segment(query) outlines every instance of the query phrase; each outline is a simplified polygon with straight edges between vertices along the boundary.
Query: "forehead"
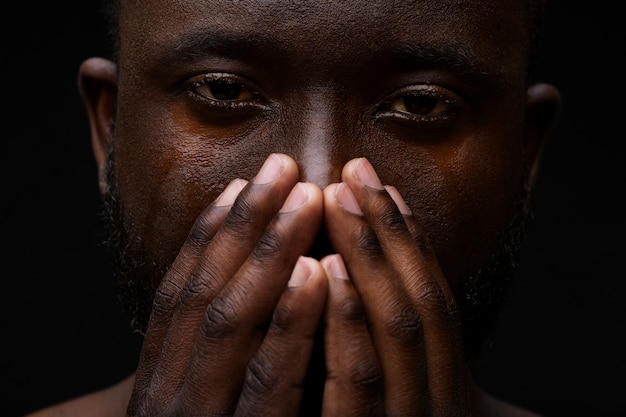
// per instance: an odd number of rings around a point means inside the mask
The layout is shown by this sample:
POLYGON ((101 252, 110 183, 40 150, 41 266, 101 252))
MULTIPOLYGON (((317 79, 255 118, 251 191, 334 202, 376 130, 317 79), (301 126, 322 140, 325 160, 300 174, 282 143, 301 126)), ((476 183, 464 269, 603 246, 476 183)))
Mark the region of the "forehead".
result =
POLYGON ((196 44, 201 48, 209 44, 215 45, 221 42, 224 50, 242 48, 252 45, 257 49, 280 50, 309 63, 324 61, 331 65, 382 53, 393 49, 414 47, 427 53, 431 48, 456 49, 478 61, 492 72, 502 73, 525 65, 528 32, 525 2, 520 0, 335 0, 321 1, 299 0, 128 0, 123 2, 120 18, 120 30, 121 60, 128 59, 136 65, 168 50, 177 50, 196 44))

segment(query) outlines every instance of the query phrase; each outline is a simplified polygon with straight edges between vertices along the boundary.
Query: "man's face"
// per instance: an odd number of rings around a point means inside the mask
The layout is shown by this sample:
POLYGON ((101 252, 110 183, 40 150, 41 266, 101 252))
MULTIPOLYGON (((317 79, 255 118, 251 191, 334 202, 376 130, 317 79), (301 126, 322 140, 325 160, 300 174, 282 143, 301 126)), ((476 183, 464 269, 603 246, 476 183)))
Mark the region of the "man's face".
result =
MULTIPOLYGON (((118 199, 126 259, 134 262, 132 269, 153 287, 177 254, 196 217, 233 178, 252 179, 270 152, 283 152, 296 159, 303 180, 322 186, 339 181, 342 167, 350 159, 364 156, 372 163, 383 183, 395 186, 430 237, 444 273, 456 292, 462 291, 464 281, 493 266, 494 253, 507 252, 512 224, 516 225, 525 202, 524 119, 527 30, 522 2, 450 1, 238 1, 144 0, 123 2, 120 20, 119 90, 113 139, 111 186, 118 199)), ((315 257, 334 252, 332 247, 314 247, 315 257)))

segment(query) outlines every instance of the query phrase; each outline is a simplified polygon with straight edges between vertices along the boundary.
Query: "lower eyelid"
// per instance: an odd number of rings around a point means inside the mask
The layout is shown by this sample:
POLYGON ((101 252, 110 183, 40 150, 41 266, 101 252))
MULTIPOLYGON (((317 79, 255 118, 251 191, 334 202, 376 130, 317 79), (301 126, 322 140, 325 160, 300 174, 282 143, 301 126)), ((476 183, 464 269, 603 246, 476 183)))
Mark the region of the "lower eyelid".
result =
POLYGON ((245 109, 253 107, 263 106, 259 103, 254 101, 224 100, 220 100, 212 98, 205 97, 198 94, 190 91, 189 94, 194 101, 203 103, 214 108, 227 109, 231 109, 235 110, 240 109, 245 109))
MULTIPOLYGON (((201 88, 206 88, 209 94, 196 93, 202 97, 207 96, 212 96, 211 90, 213 86, 218 87, 221 83, 223 87, 228 88, 229 84, 233 88, 239 88, 242 92, 246 92, 243 96, 236 99, 240 101, 249 100, 259 100, 262 96, 259 89, 255 87, 255 83, 239 75, 225 72, 208 72, 193 76, 187 79, 185 89, 192 92, 201 88)), ((220 100, 219 98, 215 98, 215 100, 220 100)))
POLYGON ((187 96, 196 102, 200 102, 215 108, 226 109, 234 109, 232 110, 254 107, 265 107, 266 104, 260 94, 248 89, 244 97, 231 100, 220 99, 212 97, 213 93, 202 94, 197 90, 201 87, 204 87, 202 83, 189 86, 186 92, 187 96))
MULTIPOLYGON (((430 116, 412 112, 407 108, 405 98, 408 96, 403 96, 390 101, 385 102, 381 107, 385 113, 392 113, 396 112, 416 116, 414 117, 428 118, 430 116)), ((455 103, 445 99, 434 97, 430 97, 436 101, 432 107, 431 113, 436 113, 435 117, 454 111, 459 106, 455 103)))

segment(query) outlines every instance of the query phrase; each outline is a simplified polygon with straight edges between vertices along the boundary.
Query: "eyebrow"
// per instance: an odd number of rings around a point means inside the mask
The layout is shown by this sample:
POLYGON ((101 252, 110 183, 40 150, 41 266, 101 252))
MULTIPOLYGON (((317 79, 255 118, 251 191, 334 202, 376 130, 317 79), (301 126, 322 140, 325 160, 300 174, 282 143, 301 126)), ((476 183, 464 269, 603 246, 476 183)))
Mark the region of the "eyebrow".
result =
POLYGON ((255 55, 267 50, 278 51, 282 50, 280 43, 275 40, 270 39, 245 33, 221 32, 217 31, 203 30, 203 31, 187 33, 180 37, 176 42, 161 49, 160 53, 156 59, 156 66, 167 68, 182 62, 193 62, 207 57, 211 55, 216 55, 230 57, 237 57, 255 55))
MULTIPOLYGON (((205 59, 210 55, 231 58, 239 58, 244 57, 251 59, 267 56, 270 50, 273 62, 289 56, 282 42, 256 34, 240 32, 203 30, 184 34, 174 43, 170 45, 163 45, 154 63, 154 68, 159 71, 184 63, 191 63, 205 59)), ((468 45, 452 42, 441 42, 437 44, 419 44, 406 42, 392 44, 389 50, 383 50, 378 54, 374 51, 370 54, 373 60, 386 61, 397 67, 409 69, 416 68, 442 69, 459 74, 481 78, 494 75, 477 58, 468 45)))
POLYGON ((468 45, 456 43, 426 44, 403 43, 394 47, 391 54, 393 64, 400 67, 415 68, 431 68, 435 69, 442 68, 455 73, 465 75, 469 75, 482 78, 494 75, 492 72, 488 71, 485 64, 481 63, 468 45))

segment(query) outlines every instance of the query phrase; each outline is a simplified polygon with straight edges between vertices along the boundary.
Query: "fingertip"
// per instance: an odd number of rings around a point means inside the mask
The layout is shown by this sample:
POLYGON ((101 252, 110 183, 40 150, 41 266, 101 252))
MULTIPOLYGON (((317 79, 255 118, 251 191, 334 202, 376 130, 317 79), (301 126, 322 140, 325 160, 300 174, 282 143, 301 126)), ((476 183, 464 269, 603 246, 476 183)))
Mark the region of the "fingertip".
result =
POLYGON ((287 285, 291 288, 295 288, 300 287, 306 284, 312 276, 314 276, 317 269, 317 261, 313 258, 304 256, 300 256, 297 261, 295 265, 290 278, 287 285))
POLYGON ((339 183, 335 189, 334 197, 338 205, 347 211, 354 214, 361 215, 363 214, 356 199, 354 195, 346 183, 339 183))
POLYGON ((234 179, 229 183, 219 196, 215 199, 215 203, 214 203, 216 207, 224 207, 232 205, 241 191, 247 183, 247 181, 240 179, 234 179))
POLYGON ((291 191, 279 212, 286 213, 294 211, 306 205, 309 200, 309 194, 306 186, 301 183, 297 183, 291 191))
POLYGON ((336 279, 349 280, 349 277, 344 263, 341 255, 337 254, 333 254, 325 257, 321 260, 321 263, 324 268, 326 272, 327 276, 332 277, 336 279))
POLYGON ((281 161, 281 164, 284 172, 297 175, 299 170, 298 165, 292 157, 287 154, 281 153, 273 153, 272 155, 281 161))
POLYGON ((404 215, 411 215, 412 212, 399 192, 395 187, 387 184, 384 188, 385 188, 395 203, 400 212, 404 215))
POLYGON ((306 188, 309 199, 310 204, 314 204, 316 202, 322 204, 324 199, 323 192, 318 185, 308 182, 302 182, 301 185, 306 188))
POLYGON ((345 181, 351 178, 355 178, 356 177, 354 173, 357 167, 360 163, 362 159, 365 159, 365 157, 357 157, 352 159, 345 163, 342 169, 342 176, 341 174, 342 181, 345 181))
POLYGON ((366 186, 377 190, 381 190, 384 188, 382 183, 379 178, 374 168, 368 160, 364 157, 358 159, 357 163, 352 167, 352 172, 355 179, 362 184, 366 186))

